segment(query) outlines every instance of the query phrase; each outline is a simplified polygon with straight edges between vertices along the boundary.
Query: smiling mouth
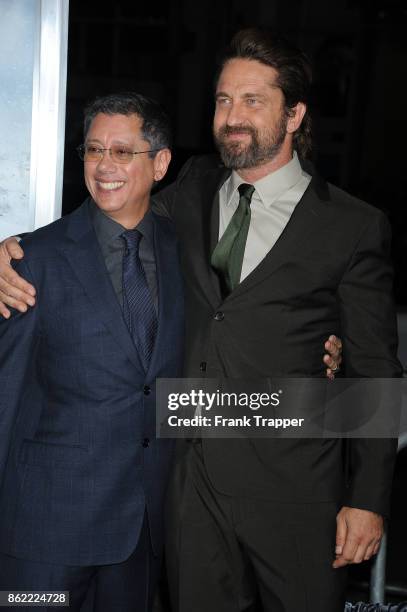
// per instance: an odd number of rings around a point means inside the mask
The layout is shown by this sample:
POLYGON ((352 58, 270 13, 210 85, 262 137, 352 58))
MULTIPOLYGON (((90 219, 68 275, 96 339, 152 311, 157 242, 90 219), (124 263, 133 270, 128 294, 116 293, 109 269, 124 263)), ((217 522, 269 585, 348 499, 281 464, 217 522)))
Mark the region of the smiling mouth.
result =
POLYGON ((106 182, 96 181, 98 187, 102 189, 107 191, 111 191, 119 189, 124 185, 124 181, 122 181, 106 182))
POLYGON ((246 136, 251 134, 247 132, 233 132, 235 133, 231 133, 224 135, 228 138, 241 138, 242 136, 246 136))
POLYGON ((230 132, 222 135, 222 140, 226 143, 245 143, 249 140, 252 140, 252 135, 250 132, 244 131, 237 132, 233 131, 235 132, 230 132))

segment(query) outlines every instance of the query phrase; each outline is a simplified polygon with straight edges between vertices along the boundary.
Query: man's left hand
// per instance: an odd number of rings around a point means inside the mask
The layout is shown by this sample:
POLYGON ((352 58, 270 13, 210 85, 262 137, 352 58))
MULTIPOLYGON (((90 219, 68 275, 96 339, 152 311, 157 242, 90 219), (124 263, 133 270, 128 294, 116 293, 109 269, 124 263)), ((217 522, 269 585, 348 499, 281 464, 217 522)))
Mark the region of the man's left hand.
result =
POLYGON ((322 359, 327 367, 326 376, 331 379, 334 379, 336 373, 340 368, 342 360, 342 344, 341 339, 335 336, 336 335, 331 335, 325 343, 324 347, 327 352, 322 359))
POLYGON ((340 511, 337 516, 336 549, 335 548, 336 558, 333 564, 333 568, 339 568, 349 564, 358 563, 369 559, 378 552, 383 532, 383 516, 370 511, 344 506, 340 511))

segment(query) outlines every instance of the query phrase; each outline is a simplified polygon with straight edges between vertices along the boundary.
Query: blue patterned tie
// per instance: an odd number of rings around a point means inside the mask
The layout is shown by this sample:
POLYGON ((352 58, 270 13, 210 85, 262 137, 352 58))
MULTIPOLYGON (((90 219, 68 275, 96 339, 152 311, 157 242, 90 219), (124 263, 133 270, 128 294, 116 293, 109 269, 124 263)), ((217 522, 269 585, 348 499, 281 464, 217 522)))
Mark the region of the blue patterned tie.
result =
POLYGON ((157 328, 157 317, 143 267, 139 255, 139 245, 142 235, 137 229, 127 230, 121 235, 125 242, 126 247, 123 259, 123 314, 134 343, 138 350, 144 368, 147 373, 152 355, 157 328))

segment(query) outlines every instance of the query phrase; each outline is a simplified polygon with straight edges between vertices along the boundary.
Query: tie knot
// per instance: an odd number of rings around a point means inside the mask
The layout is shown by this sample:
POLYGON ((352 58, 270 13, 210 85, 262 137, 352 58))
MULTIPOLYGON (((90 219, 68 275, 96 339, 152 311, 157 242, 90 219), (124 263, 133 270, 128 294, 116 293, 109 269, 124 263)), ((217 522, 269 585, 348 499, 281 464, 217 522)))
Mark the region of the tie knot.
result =
POLYGON ((241 198, 246 198, 250 203, 251 201, 254 190, 254 186, 249 183, 242 183, 238 188, 239 194, 241 198))
POLYGON ((238 188, 239 194, 241 198, 243 197, 247 199, 250 204, 252 196, 255 190, 254 186, 250 184, 243 183, 241 184, 240 184, 238 188))
POLYGON ((125 242, 126 247, 129 251, 136 252, 138 251, 139 245, 142 235, 136 228, 131 230, 127 230, 122 233, 121 236, 125 242))
POLYGON ((255 189, 253 185, 244 183, 239 185, 238 189, 240 197, 239 200, 239 208, 245 216, 250 215, 250 208, 251 200, 253 193, 255 189))

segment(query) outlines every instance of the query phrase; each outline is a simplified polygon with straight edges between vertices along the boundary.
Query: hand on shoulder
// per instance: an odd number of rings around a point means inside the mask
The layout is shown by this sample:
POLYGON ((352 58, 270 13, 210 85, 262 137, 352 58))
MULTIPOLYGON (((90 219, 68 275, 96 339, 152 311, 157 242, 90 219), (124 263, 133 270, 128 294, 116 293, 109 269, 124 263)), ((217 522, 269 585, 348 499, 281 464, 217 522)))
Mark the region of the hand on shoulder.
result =
POLYGON ((13 308, 26 313, 28 306, 35 306, 35 288, 21 277, 12 267, 11 261, 24 258, 24 253, 18 241, 15 237, 10 237, 0 242, 0 314, 5 318, 9 318, 11 314, 7 306, 13 308))

